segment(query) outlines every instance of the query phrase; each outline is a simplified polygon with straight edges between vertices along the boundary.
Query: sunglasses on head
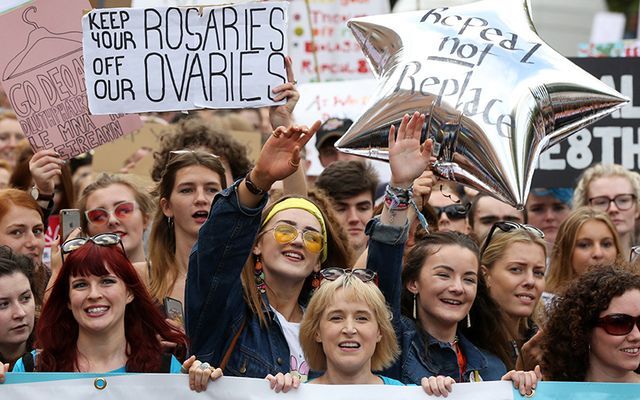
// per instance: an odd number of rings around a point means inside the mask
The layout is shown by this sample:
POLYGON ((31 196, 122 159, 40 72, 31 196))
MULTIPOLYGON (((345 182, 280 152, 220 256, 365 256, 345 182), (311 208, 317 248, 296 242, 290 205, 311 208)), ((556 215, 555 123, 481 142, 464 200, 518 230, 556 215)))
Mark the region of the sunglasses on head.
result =
POLYGON ((89 222, 95 225, 103 225, 107 224, 109 220, 111 215, 115 216, 118 220, 128 219, 136 208, 135 203, 131 202, 124 202, 119 204, 112 210, 108 210, 104 208, 96 208, 89 210, 85 211, 85 216, 89 222))
POLYGON ((511 231, 520 229, 529 231, 540 238, 544 239, 544 232, 534 226, 526 224, 521 224, 516 222, 508 221, 500 221, 493 224, 483 244, 480 254, 482 256, 489 244, 496 230, 498 229, 506 233, 511 231))
POLYGON ((127 254, 126 253, 125 249, 120 237, 116 234, 112 233, 103 233, 87 238, 78 238, 70 239, 64 242, 61 247, 61 257, 64 262, 64 255, 72 252, 76 250, 85 244, 90 241, 97 245, 101 246, 105 246, 120 245, 122 249, 123 253, 127 254))
POLYGON ((324 239, 322 233, 317 231, 306 229, 300 230, 289 224, 282 223, 270 229, 263 231, 261 234, 271 231, 273 231, 273 238, 280 244, 287 244, 293 242, 298 237, 299 233, 302 233, 302 237, 303 243, 306 249, 313 253, 320 253, 324 246, 324 239))
POLYGON ((333 267, 321 269, 320 274, 322 278, 330 281, 334 281, 342 276, 349 275, 353 276, 359 279, 363 282, 370 282, 376 280, 377 272, 367 269, 348 269, 333 267))
POLYGON ((444 212, 446 214, 448 219, 453 220, 464 219, 467 215, 468 211, 470 207, 470 203, 465 204, 453 204, 442 207, 434 207, 437 214, 438 220, 444 212))
POLYGON ((621 336, 629 334, 636 325, 640 330, 640 317, 638 316, 634 317, 626 314, 610 314, 598 319, 596 326, 604 329, 606 333, 616 336, 621 336))
POLYGON ((217 155, 200 150, 181 149, 183 150, 174 150, 169 152, 169 161, 173 160, 175 157, 186 154, 193 154, 204 155, 212 157, 216 159, 220 159, 217 155))

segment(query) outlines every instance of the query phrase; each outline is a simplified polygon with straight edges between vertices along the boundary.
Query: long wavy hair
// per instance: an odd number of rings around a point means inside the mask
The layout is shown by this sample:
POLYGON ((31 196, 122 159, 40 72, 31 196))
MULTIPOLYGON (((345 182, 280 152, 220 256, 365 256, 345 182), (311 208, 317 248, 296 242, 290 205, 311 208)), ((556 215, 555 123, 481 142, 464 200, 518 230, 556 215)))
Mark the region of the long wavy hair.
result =
POLYGON ((549 272, 546 278, 546 292, 558 293, 562 287, 577 277, 577 275, 572 266, 572 256, 575 248, 577 235, 584 224, 590 221, 599 221, 605 224, 608 228, 612 235, 616 249, 618 259, 622 257, 622 248, 617 231, 610 219, 607 213, 595 210, 588 207, 580 207, 572 212, 564 222, 560 225, 556 239, 552 250, 549 268, 549 272))
MULTIPOLYGON (((151 266, 149 280, 149 291, 156 300, 160 301, 171 292, 179 273, 175 259, 176 245, 175 231, 164 214, 158 200, 148 244, 151 266)), ((165 199, 169 201, 176 182, 176 176, 179 170, 192 166, 203 166, 218 174, 220 178, 222 189, 226 189, 227 185, 224 168, 219 160, 204 152, 192 151, 177 156, 169 161, 153 194, 159 200, 165 199)))
POLYGON ((68 306, 70 295, 70 278, 76 276, 102 276, 108 274, 107 265, 111 272, 123 281, 127 289, 133 296, 133 300, 126 306, 124 320, 128 359, 126 365, 127 372, 158 372, 162 362, 162 355, 160 339, 183 345, 187 344, 187 338, 182 332, 168 323, 151 298, 133 266, 119 246, 100 246, 89 241, 78 249, 67 255, 51 291, 50 296, 44 306, 37 327, 37 346, 41 351, 37 359, 36 370, 40 372, 73 372, 78 370, 78 356, 77 343, 79 332, 79 326, 68 306))
POLYGON ((590 343, 595 326, 601 312, 608 308, 613 298, 618 297, 630 290, 640 290, 640 274, 636 271, 621 264, 610 266, 596 267, 582 275, 569 284, 565 291, 554 301, 550 316, 547 322, 541 344, 542 350, 542 368, 545 380, 558 381, 584 381, 589 368, 590 343))

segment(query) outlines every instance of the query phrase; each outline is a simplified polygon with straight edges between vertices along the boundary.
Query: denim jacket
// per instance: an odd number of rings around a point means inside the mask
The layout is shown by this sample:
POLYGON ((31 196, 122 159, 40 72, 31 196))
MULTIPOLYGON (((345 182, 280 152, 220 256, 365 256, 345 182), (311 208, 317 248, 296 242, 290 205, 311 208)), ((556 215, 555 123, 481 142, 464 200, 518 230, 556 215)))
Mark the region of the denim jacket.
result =
MULTIPOLYGON (((250 209, 240 205, 237 193, 238 181, 233 186, 220 193, 214 200, 209 218, 200 229, 198 239, 190 255, 185 294, 185 322, 187 333, 191 341, 191 353, 215 366, 220 364, 234 337, 241 328, 244 320, 244 326, 224 371, 225 375, 262 378, 269 374, 290 372, 290 352, 279 322, 269 307, 264 311, 269 326, 261 326, 258 318, 245 302, 240 278, 243 267, 251 252, 253 243, 260 227, 261 213, 267 202, 266 195, 257 208, 250 209)), ((379 254, 381 264, 397 261, 383 254, 379 254)), ((374 238, 379 237, 385 240, 385 229, 380 229, 374 238)))
POLYGON ((401 371, 401 381, 420 384, 421 378, 440 375, 452 377, 458 382, 472 382, 498 380, 506 373, 506 369, 502 361, 496 356, 478 348, 462 335, 458 334, 458 344, 466 358, 466 368, 463 376, 460 376, 460 368, 456 352, 449 343, 442 343, 421 329, 409 318, 404 317, 402 322, 406 328, 404 335, 412 340, 405 340, 402 344, 403 353, 401 371))
POLYGON ((382 225, 372 220, 367 227, 367 233, 373 235, 375 230, 385 230, 385 235, 376 235, 378 240, 370 241, 367 265, 378 273, 379 287, 385 296, 393 315, 393 322, 401 352, 399 359, 389 368, 383 372, 384 375, 400 380, 406 384, 420 384, 421 378, 440 375, 450 376, 458 381, 499 380, 506 370, 501 360, 492 354, 479 349, 463 336, 459 336, 459 343, 467 360, 465 376, 460 379, 460 375, 457 355, 450 345, 439 342, 426 333, 410 319, 401 315, 400 301, 402 289, 401 273, 403 252, 408 230, 406 226, 402 228, 382 225), (425 342, 428 346, 425 350, 425 342))

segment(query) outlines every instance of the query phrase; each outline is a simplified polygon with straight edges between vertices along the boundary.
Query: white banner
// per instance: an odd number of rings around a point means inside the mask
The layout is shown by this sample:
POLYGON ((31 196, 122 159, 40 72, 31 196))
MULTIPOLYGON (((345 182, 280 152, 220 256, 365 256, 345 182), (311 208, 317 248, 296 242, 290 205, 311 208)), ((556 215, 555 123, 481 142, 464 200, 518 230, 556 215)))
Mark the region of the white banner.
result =
POLYGON ((288 2, 259 2, 220 7, 160 8, 135 9, 125 8, 92 10, 82 18, 84 65, 89 108, 93 114, 128 112, 183 110, 202 108, 238 108, 274 105, 272 88, 286 82, 285 62, 288 2))
MULTIPOLYGON (((273 392, 265 380, 233 377, 225 377, 210 383, 206 392, 198 393, 189 390, 187 376, 178 374, 71 374, 8 373, 6 384, 0 384, 0 399, 16 400, 21 399, 76 400, 96 399, 107 400, 187 400, 191 399, 234 400, 360 400, 409 400, 444 399, 426 395, 421 387, 415 386, 366 385, 322 385, 304 384, 286 394, 273 392)), ((640 384, 540 382, 531 400, 638 400, 640 391, 640 384)), ((446 400, 522 400, 526 398, 513 390, 511 382, 495 381, 491 382, 453 384, 453 390, 446 400)))
MULTIPOLYGON (((272 392, 267 381, 260 379, 225 377, 210 383, 205 393, 196 393, 189 389, 188 376, 176 374, 127 374, 65 380, 24 383, 24 379, 39 379, 38 375, 46 375, 41 378, 53 377, 60 379, 54 374, 38 374, 30 373, 14 374, 8 373, 6 384, 0 384, 0 399, 23 399, 76 400, 95 399, 141 400, 145 399, 162 400, 212 399, 217 400, 299 400, 309 399, 326 400, 355 400, 359 399, 376 400, 422 400, 429 398, 421 387, 413 386, 369 385, 322 385, 304 384, 286 394, 272 392), (104 379, 106 386, 101 390, 95 387, 105 386, 98 379, 104 379)), ((505 382, 491 382, 480 384, 457 384, 447 400, 514 400, 510 383, 505 382)), ((62 374, 70 378, 74 374, 62 374)))

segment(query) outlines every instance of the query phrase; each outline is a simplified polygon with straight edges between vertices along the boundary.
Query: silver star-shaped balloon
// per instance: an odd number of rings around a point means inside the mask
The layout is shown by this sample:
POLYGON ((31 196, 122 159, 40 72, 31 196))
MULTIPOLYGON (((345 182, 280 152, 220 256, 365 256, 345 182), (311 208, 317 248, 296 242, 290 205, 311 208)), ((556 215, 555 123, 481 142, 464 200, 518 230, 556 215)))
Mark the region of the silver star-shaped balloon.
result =
POLYGON ((555 51, 538 36, 532 23, 527 0, 486 0, 462 6, 404 13, 355 18, 347 22, 380 82, 366 111, 335 145, 342 151, 376 159, 388 160, 387 137, 390 125, 397 125, 404 114, 418 111, 427 115, 422 139, 433 138, 436 161, 432 168, 436 174, 490 194, 514 206, 521 207, 525 204, 538 156, 544 149, 623 106, 627 99, 555 51))

